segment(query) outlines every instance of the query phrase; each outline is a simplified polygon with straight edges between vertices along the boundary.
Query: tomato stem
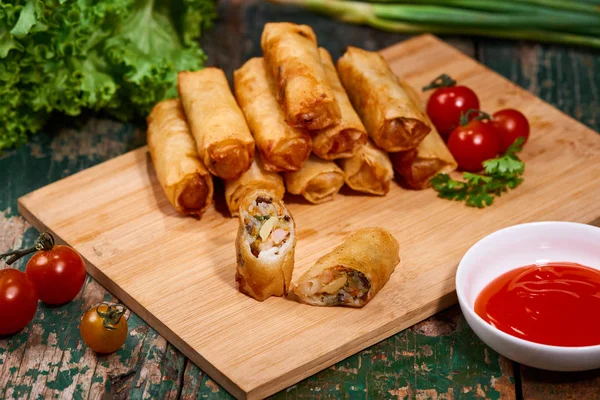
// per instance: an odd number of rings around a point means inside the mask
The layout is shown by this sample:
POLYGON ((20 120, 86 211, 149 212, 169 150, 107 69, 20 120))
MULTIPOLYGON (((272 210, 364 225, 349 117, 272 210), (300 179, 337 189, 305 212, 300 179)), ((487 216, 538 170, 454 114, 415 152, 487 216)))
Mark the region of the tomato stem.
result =
POLYGON ((456 81, 453 80, 449 75, 443 74, 442 74, 432 81, 429 85, 426 86, 421 90, 426 91, 432 89, 434 89, 446 87, 451 87, 456 85, 456 81))
POLYGON ((462 126, 468 125, 467 124, 472 120, 491 120, 492 116, 489 114, 480 110, 476 109, 468 109, 465 113, 461 113, 460 122, 458 123, 462 126), (475 117, 471 119, 469 115, 473 113, 479 114, 475 117))
POLYGON ((11 265, 18 260, 23 257, 29 254, 33 253, 37 251, 47 251, 51 250, 54 246, 55 241, 53 236, 48 232, 42 232, 35 241, 33 246, 24 249, 14 250, 1 254, 0 253, 0 258, 9 257, 6 261, 7 265, 11 265))
POLYGON ((99 304, 96 308, 96 312, 103 320, 103 325, 105 329, 110 330, 116 330, 115 325, 119 323, 120 320, 123 316, 127 310, 124 306, 120 305, 117 306, 103 302, 99 304), (102 312, 99 308, 101 305, 105 305, 107 308, 106 312, 102 312))

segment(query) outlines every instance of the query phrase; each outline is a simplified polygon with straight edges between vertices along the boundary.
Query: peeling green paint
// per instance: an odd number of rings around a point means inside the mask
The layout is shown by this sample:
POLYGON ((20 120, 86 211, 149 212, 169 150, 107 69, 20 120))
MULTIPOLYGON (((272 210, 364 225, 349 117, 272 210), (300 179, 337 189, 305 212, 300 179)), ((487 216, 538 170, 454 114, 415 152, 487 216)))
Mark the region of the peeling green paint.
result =
POLYGON ((25 329, 11 336, 7 340, 8 342, 6 348, 7 352, 13 352, 26 344, 28 338, 29 330, 27 326, 25 329))
POLYGON ((48 370, 30 369, 23 375, 27 376, 31 376, 35 378, 36 377, 42 375, 40 376, 45 376, 49 375, 50 371, 48 370))
POLYGON ((12 392, 11 397, 19 399, 20 398, 26 397, 30 390, 30 387, 26 385, 20 384, 22 385, 11 386, 13 387, 9 386, 7 388, 7 393, 8 393, 12 392))
POLYGON ((79 369, 75 367, 70 369, 62 370, 59 371, 55 380, 47 382, 47 387, 51 389, 61 390, 61 391, 69 387, 73 382, 73 376, 78 373, 79 369))
POLYGON ((76 388, 73 394, 73 399, 76 400, 83 400, 83 390, 81 386, 82 385, 76 385, 76 388))

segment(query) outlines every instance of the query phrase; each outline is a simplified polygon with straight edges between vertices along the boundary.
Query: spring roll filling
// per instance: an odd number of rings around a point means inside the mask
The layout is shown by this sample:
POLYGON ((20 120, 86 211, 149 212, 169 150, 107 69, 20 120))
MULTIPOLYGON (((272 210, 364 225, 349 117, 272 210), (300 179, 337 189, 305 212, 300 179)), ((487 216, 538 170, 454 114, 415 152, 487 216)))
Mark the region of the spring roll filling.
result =
POLYGON ((371 287, 370 282, 362 272, 339 265, 327 269, 319 276, 305 282, 301 283, 301 288, 304 293, 315 297, 328 306, 345 305, 353 304, 358 305, 365 300, 371 287))
POLYGON ((287 247, 291 234, 291 218, 287 215, 277 215, 281 213, 273 203, 273 199, 259 195, 251 204, 244 219, 247 240, 250 246, 251 252, 256 258, 263 259, 273 259, 279 257, 287 247))

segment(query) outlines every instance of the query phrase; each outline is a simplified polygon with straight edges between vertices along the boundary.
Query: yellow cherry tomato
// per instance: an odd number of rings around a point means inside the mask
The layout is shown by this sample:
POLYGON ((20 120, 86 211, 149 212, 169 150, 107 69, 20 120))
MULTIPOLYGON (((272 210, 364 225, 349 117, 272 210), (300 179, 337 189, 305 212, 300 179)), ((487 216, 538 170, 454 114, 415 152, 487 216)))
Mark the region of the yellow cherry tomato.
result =
POLYGON ((121 306, 116 306, 102 303, 89 309, 84 315, 81 321, 80 327, 80 331, 83 341, 93 350, 98 353, 106 354, 115 352, 122 346, 127 337, 128 330, 127 321, 123 314, 127 310, 121 306))

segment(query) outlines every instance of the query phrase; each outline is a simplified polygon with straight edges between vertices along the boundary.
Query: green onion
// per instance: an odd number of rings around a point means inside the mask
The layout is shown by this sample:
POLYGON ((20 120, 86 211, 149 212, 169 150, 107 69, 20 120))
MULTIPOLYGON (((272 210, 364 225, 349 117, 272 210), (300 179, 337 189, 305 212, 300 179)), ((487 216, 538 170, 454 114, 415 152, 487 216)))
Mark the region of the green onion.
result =
POLYGON ((509 9, 505 3, 500 3, 495 1, 481 0, 398 0, 364 0, 367 2, 388 4, 386 3, 405 4, 425 3, 431 5, 438 5, 448 7, 455 7, 459 8, 483 11, 498 11, 511 15, 521 13, 541 13, 539 7, 533 5, 516 3, 512 4, 509 9))
POLYGON ((397 1, 387 0, 383 3, 333 0, 270 0, 275 3, 297 5, 313 11, 325 14, 349 23, 368 25, 381 30, 408 33, 461 34, 586 46, 600 48, 600 13, 588 13, 576 12, 566 8, 571 6, 575 9, 580 6, 591 8, 599 12, 600 8, 589 0, 579 4, 564 0, 432 0, 420 0, 418 5, 412 4, 401 4, 403 0, 397 1), (467 2, 472 7, 487 7, 487 11, 467 9, 467 2), (562 3, 565 9, 552 8, 555 3, 562 3), (448 6, 439 6, 434 4, 444 4, 448 6))
POLYGON ((494 10, 500 10, 504 12, 513 12, 516 10, 541 11, 545 9, 550 9, 554 11, 561 10, 566 10, 587 13, 593 13, 600 14, 600 1, 596 0, 570 0, 505 0, 503 1, 493 0, 401 0, 364 0, 368 2, 378 3, 417 4, 415 3, 427 4, 435 4, 479 9, 494 10))
POLYGON ((593 27, 600 25, 600 17, 592 15, 578 14, 573 15, 569 18, 540 14, 510 14, 494 13, 428 5, 373 4, 373 11, 377 17, 394 20, 409 21, 415 23, 429 23, 442 25, 466 27, 504 28, 539 28, 544 29, 593 27))

